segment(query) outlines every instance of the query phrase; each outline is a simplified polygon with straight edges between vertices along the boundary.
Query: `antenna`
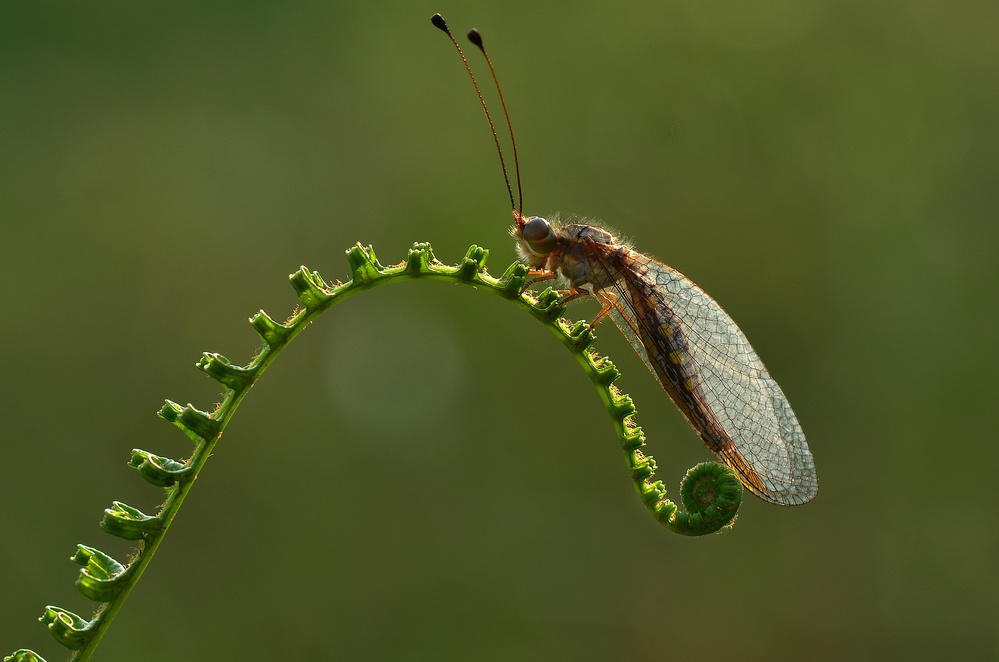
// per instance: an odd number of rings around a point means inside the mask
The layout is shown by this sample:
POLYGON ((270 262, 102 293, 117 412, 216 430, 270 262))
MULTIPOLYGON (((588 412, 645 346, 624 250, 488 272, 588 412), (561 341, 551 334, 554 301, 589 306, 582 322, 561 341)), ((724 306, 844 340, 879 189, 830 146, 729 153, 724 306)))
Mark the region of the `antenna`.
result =
MULTIPOLYGON (((473 27, 468 33, 468 40, 478 46, 489 67, 489 71, 493 76, 493 81, 496 85, 496 90, 500 98, 500 104, 503 108, 503 115, 506 119, 506 127, 510 132, 510 143, 513 147, 513 169, 517 176, 517 197, 520 201, 520 206, 517 210, 517 215, 524 216, 524 190, 520 184, 520 161, 517 157, 517 141, 513 136, 513 125, 510 121, 510 114, 506 109, 506 102, 503 98, 503 90, 499 85, 499 80, 496 76, 496 71, 493 67, 493 61, 489 59, 489 55, 486 51, 486 47, 482 45, 482 35, 473 27)), ((509 180, 506 187, 510 186, 509 180)))
POLYGON ((512 146, 515 166, 515 173, 518 186, 518 196, 520 203, 518 210, 518 214, 522 217, 523 205, 523 200, 521 179, 517 149, 511 121, 498 79, 490 59, 484 47, 481 35, 474 27, 467 35, 468 39, 481 50, 487 63, 496 87, 507 124, 512 146))
POLYGON ((507 122, 513 148, 515 167, 520 203, 519 208, 515 201, 506 166, 495 126, 476 80, 461 49, 441 14, 437 13, 432 16, 432 24, 447 35, 457 50, 469 75, 488 121, 500 161, 512 209, 518 210, 518 214, 522 213, 523 204, 522 189, 516 145, 513 136, 512 126, 506 106, 494 69, 482 43, 481 35, 474 29, 468 33, 468 39, 480 49, 485 57, 498 91, 504 114, 507 122))

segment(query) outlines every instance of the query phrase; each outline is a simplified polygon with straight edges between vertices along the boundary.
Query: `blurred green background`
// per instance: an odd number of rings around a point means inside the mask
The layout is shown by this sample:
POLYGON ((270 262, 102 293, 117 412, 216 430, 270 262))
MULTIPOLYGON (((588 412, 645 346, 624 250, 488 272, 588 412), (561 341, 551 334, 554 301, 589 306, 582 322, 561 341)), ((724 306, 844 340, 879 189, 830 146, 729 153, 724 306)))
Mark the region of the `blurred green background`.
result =
MULTIPOLYGON (((489 247, 494 274, 514 258, 507 201, 487 129, 461 63, 428 17, 441 10, 458 35, 480 27, 499 71, 518 137, 528 213, 574 212, 601 220, 703 286, 739 322, 789 396, 808 436, 819 473, 820 496, 809 506, 782 510, 748 496, 735 530, 697 540, 672 536, 651 519, 632 490, 610 423, 586 377, 548 331, 496 296, 442 283, 406 283, 369 292, 335 307, 286 351, 244 403, 155 559, 96 653, 99 660, 668 659, 700 654, 744 660, 999 657, 999 529, 995 516, 997 266, 999 190, 999 5, 992 3, 775 1, 584 3, 441 2, 46 3, 0 3, 0 185, 4 487, 0 501, 0 654, 30 646, 55 661, 66 657, 36 620, 46 603, 89 614, 68 558, 80 541, 124 558, 131 547, 97 528, 102 512, 115 498, 152 512, 162 496, 125 465, 132 447, 180 458, 191 451, 185 436, 154 416, 164 397, 210 410, 220 389, 192 365, 204 350, 246 363, 260 343, 245 319, 262 307, 281 320, 297 302, 285 276, 304 263, 331 280, 350 277, 343 250, 372 242, 384 264, 401 261, 412 241, 430 241, 443 262, 456 262, 471 242, 489 247)), ((709 455, 617 331, 605 324, 596 346, 617 361, 672 496, 685 469, 709 455)), ((569 316, 590 318, 598 306, 584 301, 569 316)))

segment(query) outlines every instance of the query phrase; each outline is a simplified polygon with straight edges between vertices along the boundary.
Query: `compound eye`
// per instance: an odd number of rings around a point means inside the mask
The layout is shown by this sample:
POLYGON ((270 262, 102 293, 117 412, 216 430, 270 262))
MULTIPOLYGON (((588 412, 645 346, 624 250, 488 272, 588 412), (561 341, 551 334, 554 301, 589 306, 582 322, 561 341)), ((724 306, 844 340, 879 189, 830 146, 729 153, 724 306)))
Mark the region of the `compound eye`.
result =
POLYGON ((557 238, 553 229, 550 224, 545 218, 534 216, 527 220, 524 226, 522 234, 523 238, 532 254, 539 257, 547 256, 557 247, 557 238))

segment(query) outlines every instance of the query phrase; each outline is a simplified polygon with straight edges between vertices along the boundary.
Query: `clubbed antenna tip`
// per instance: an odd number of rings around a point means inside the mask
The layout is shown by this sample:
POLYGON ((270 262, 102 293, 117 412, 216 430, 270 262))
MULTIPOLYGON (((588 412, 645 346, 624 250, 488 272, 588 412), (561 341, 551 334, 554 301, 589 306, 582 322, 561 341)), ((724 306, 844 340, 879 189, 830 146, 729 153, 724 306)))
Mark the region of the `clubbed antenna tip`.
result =
POLYGON ((478 30, 473 28, 469 31, 467 36, 470 41, 480 49, 484 50, 483 42, 481 35, 478 30))
POLYGON ((444 19, 440 13, 437 13, 432 16, 431 20, 434 26, 438 28, 449 35, 450 33, 446 23, 444 19))

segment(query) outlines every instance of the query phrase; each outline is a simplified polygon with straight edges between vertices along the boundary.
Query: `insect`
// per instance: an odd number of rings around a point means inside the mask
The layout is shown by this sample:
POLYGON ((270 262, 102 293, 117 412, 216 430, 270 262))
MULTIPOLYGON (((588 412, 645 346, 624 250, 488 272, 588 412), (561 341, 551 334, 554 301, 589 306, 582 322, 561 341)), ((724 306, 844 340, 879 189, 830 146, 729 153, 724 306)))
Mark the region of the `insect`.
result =
MULTIPOLYGON (((521 205, 516 206, 493 122, 463 53, 439 13, 433 17, 433 24, 448 34, 465 63, 490 125, 500 156, 515 221, 512 231, 520 255, 540 281, 560 277, 567 286, 564 301, 591 295, 604 305, 591 324, 591 329, 609 315, 710 451, 738 474, 745 487, 764 500, 780 505, 800 505, 812 500, 818 491, 813 459, 802 430, 786 398, 736 323, 708 294, 679 272, 629 247, 604 228, 573 222, 562 225, 539 216, 524 216, 521 205)), ((472 29, 468 38, 483 52, 495 82, 496 75, 478 32, 472 29)), ((518 187, 520 191, 519 165, 513 141, 518 187)), ((502 92, 498 92, 509 127, 510 123, 502 92)))

